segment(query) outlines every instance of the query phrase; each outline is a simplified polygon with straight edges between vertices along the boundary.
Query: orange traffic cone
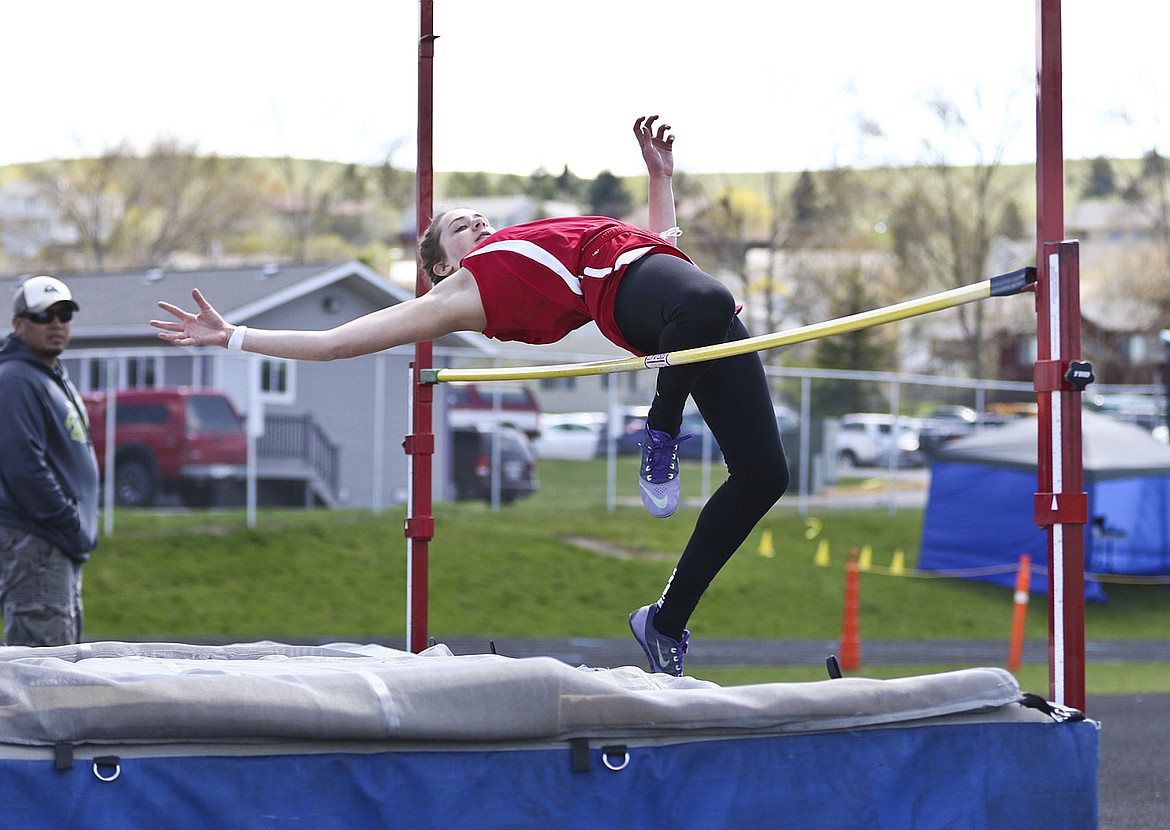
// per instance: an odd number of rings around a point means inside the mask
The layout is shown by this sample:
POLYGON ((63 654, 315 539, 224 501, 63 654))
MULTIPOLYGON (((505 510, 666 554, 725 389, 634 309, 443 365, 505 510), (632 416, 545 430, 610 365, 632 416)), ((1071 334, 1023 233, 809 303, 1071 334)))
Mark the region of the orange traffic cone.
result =
POLYGON ((1008 671, 1016 672, 1020 668, 1030 587, 1030 557, 1027 553, 1020 556, 1014 595, 1013 619, 1009 649, 1008 671))
POLYGON ((859 573, 857 548, 849 550, 846 566, 846 578, 843 620, 840 650, 840 666, 844 671, 858 671, 860 664, 859 610, 859 573))

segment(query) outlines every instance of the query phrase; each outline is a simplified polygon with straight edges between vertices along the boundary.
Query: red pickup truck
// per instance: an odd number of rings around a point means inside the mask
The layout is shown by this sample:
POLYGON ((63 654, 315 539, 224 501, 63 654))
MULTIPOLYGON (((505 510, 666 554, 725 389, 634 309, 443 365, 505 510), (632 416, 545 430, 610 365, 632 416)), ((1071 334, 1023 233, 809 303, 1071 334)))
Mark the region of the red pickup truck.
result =
MULTIPOLYGON (((116 392, 115 420, 114 489, 117 504, 138 507, 151 506, 161 492, 176 492, 189 507, 211 505, 219 488, 226 484, 240 484, 245 478, 247 442, 243 421, 225 394, 213 390, 178 387, 149 389, 123 389, 116 392)), ((90 428, 103 481, 105 476, 107 399, 104 393, 83 394, 90 420, 90 428)))

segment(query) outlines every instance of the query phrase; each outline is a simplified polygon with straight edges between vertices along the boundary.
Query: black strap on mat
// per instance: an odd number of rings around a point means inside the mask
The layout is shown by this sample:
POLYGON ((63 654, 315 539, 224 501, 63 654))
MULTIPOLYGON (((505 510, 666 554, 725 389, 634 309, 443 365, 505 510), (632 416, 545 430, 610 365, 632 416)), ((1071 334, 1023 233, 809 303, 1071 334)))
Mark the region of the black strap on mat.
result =
POLYGON ((589 772, 591 769, 591 763, 589 749, 589 742, 587 738, 575 738, 569 740, 572 762, 572 766, 573 772, 578 773, 589 772))
POLYGON ((56 771, 67 771, 74 768, 74 760, 73 745, 68 743, 58 743, 54 745, 54 762, 56 771))
POLYGON ((1055 704, 1038 695, 1030 693, 1024 693, 1020 702, 1023 706, 1041 711, 1048 715, 1056 722, 1069 722, 1084 721, 1086 717, 1084 713, 1076 709, 1055 704))

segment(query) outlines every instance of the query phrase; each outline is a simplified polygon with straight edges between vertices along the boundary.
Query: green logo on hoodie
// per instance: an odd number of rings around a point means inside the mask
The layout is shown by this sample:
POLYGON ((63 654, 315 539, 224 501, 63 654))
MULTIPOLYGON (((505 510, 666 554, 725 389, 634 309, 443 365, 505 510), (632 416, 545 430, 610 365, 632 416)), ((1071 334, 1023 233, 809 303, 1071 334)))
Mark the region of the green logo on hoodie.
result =
POLYGON ((80 417, 76 412, 71 412, 66 419, 66 427, 69 432, 71 439, 80 443, 86 443, 88 439, 84 423, 80 417))

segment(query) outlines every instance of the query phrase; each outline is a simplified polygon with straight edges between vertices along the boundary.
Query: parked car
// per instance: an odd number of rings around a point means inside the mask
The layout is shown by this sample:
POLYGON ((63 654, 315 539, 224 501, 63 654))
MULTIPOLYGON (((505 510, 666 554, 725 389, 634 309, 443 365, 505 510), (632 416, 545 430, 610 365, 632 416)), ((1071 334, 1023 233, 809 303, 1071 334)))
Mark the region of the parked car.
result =
POLYGON ((493 457, 499 458, 499 498, 501 503, 508 504, 521 497, 530 495, 537 489, 536 458, 530 442, 524 433, 514 428, 487 424, 477 427, 456 429, 451 431, 452 461, 451 471, 455 500, 471 500, 480 499, 491 502, 493 482, 493 457), (494 454, 493 442, 498 442, 498 455, 494 454))
MULTIPOLYGON (((116 391, 113 488, 117 505, 143 507, 152 505, 161 492, 176 492, 188 506, 206 506, 214 501, 218 492, 244 482, 247 456, 247 441, 243 421, 226 395, 215 390, 182 388, 124 389, 116 391)), ((100 471, 105 477, 107 396, 103 393, 83 394, 100 471)))
POLYGON ((506 426, 523 431, 531 440, 539 436, 541 408, 533 392, 525 386, 500 382, 492 382, 479 385, 472 383, 452 383, 442 385, 446 395, 448 426, 452 429, 472 428, 487 424, 506 426))
POLYGON ((893 461, 899 466, 912 467, 921 466, 926 462, 920 447, 918 434, 922 424, 916 419, 901 417, 895 418, 889 414, 877 413, 855 413, 842 416, 838 421, 835 440, 835 452, 838 463, 848 466, 868 467, 875 466, 887 466, 893 461))
POLYGON ((539 459, 587 460, 595 457, 598 453, 605 428, 605 415, 601 413, 572 413, 570 414, 542 414, 540 421, 541 428, 539 437, 534 441, 534 448, 539 459))
POLYGON ((931 458, 937 451, 950 442, 969 435, 980 426, 978 413, 970 407, 945 405, 933 407, 922 419, 918 435, 919 445, 922 453, 931 458))
POLYGON ((1084 405, 1089 409, 1141 427, 1150 431, 1166 424, 1166 401, 1161 395, 1145 395, 1110 393, 1099 393, 1085 399, 1084 405))

